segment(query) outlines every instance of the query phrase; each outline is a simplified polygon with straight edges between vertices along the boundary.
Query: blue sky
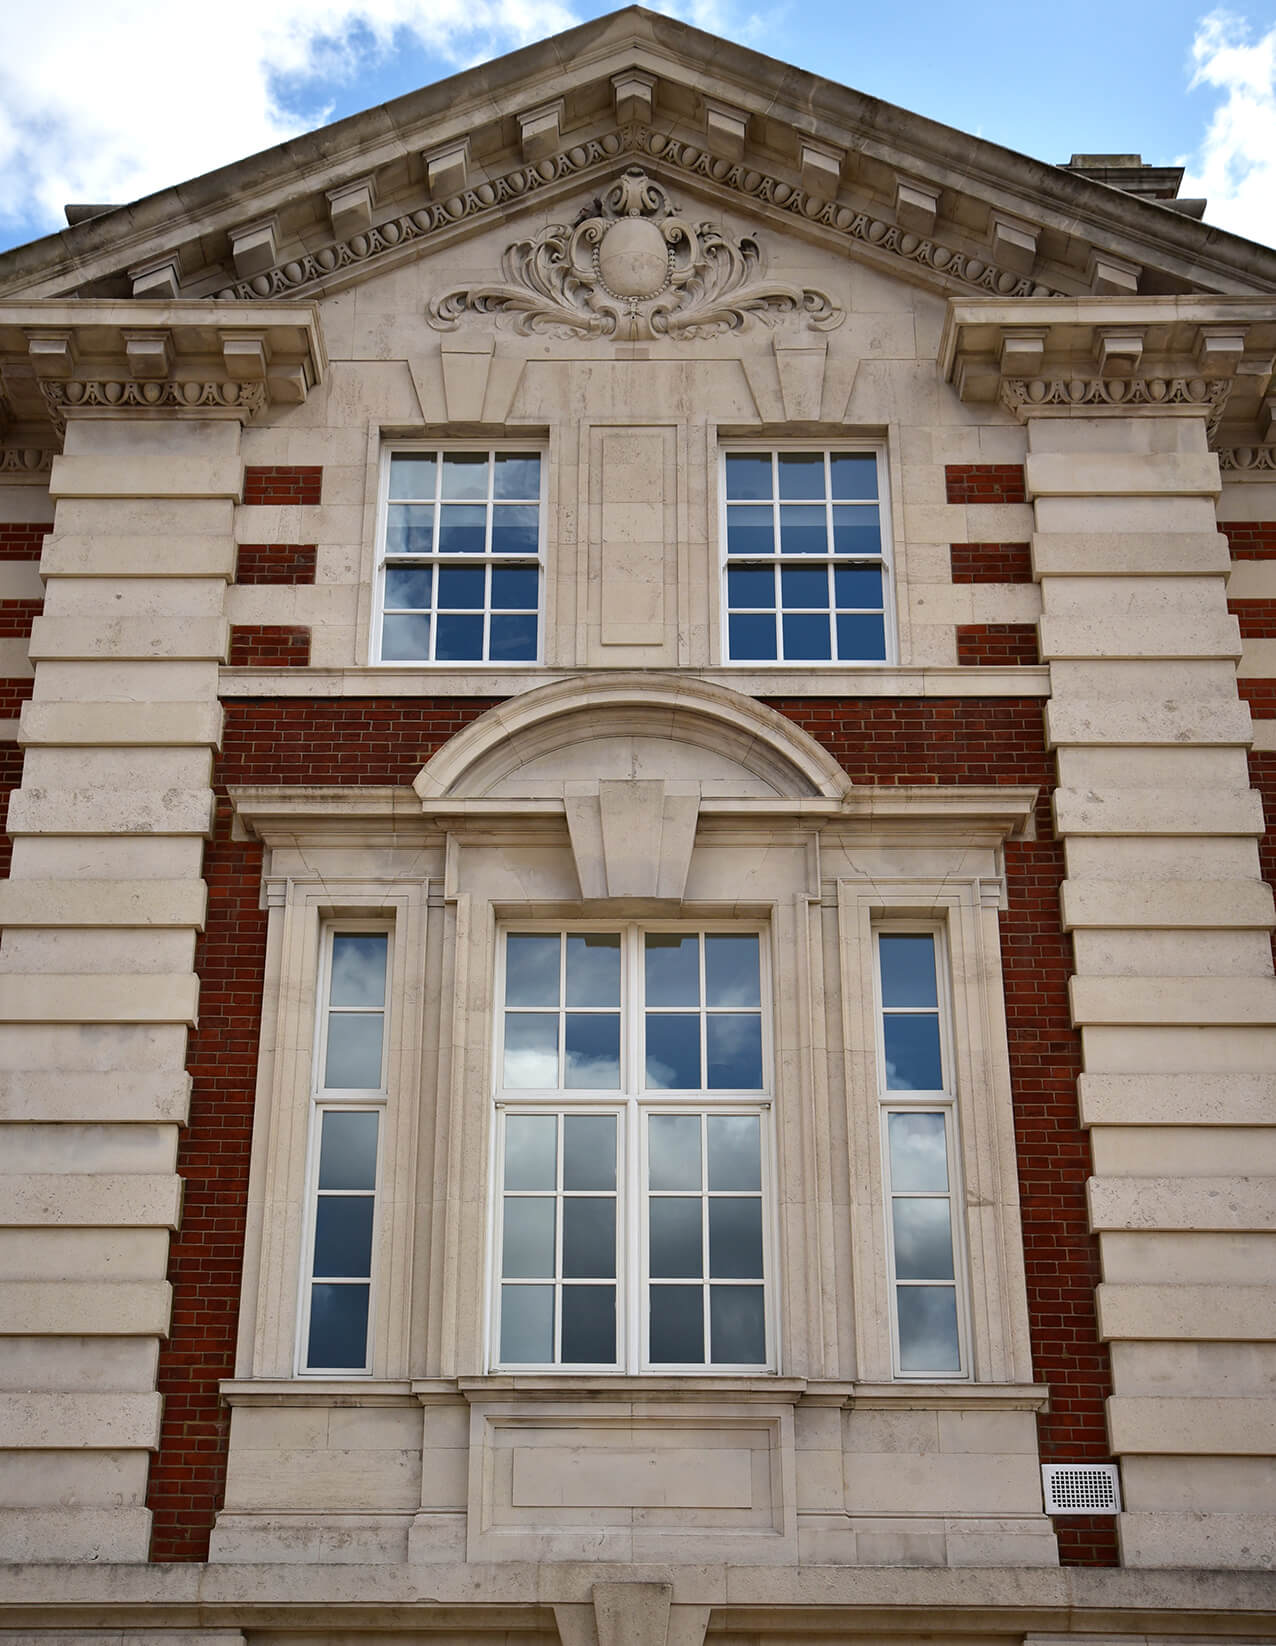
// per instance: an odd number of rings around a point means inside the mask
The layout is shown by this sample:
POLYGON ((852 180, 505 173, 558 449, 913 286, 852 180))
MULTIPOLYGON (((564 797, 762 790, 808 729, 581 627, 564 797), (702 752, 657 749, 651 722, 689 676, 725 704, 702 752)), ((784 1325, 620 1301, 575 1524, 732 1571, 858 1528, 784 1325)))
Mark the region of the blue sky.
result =
MULTIPOLYGON (((224 0, 213 10, 159 0, 58 0, 56 30, 46 9, 29 4, 9 15, 0 80, 0 248, 58 229, 65 201, 126 202, 614 8, 582 0, 224 0)), ((1217 10, 1197 0, 1068 0, 1054 6, 1001 0, 873 0, 663 0, 659 9, 885 99, 1047 161, 1063 162, 1075 151, 1140 152, 1148 162, 1188 164, 1187 192, 1208 196, 1208 221, 1276 245, 1276 0, 1245 0, 1233 10, 1217 10)))

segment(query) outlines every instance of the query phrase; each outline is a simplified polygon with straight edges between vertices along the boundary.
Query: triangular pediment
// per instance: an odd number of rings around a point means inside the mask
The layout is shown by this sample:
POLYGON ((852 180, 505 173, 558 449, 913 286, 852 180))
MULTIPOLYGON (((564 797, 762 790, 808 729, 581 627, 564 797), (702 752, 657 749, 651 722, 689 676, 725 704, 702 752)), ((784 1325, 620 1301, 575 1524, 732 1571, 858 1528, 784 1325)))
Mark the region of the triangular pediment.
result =
POLYGON ((1276 253, 1096 182, 976 139, 637 7, 611 15, 0 257, 0 298, 182 298, 254 303, 314 298, 507 223, 515 230, 523 202, 540 215, 604 194, 630 166, 638 166, 682 205, 684 196, 717 213, 739 212, 944 295, 1005 297, 1268 292, 1276 288, 1276 253))

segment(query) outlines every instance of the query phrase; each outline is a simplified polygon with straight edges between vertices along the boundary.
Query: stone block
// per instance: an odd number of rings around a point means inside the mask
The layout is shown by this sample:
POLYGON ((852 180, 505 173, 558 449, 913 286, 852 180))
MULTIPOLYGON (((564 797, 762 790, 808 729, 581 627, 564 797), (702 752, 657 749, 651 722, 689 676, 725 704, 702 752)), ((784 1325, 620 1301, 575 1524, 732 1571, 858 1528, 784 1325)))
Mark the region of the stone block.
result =
POLYGON ((1214 1340, 1245 1341, 1276 1341, 1276 1285, 1176 1285, 1103 1283, 1096 1290, 1100 1335, 1107 1339, 1183 1341, 1214 1340))
POLYGON ((1231 565, 1228 541, 1221 532, 1210 530, 1194 532, 1168 530, 1164 532, 1067 533, 1038 531, 1032 538, 1031 550, 1034 572, 1037 577, 1073 576, 1091 578, 1149 576, 1195 577, 1225 574, 1231 565))
POLYGON ((163 975, 147 973, 124 976, 99 973, 18 975, 0 973, 0 1022, 84 1023, 181 1023, 193 1025, 197 1019, 199 980, 194 974, 163 975))
POLYGON ((98 1336, 167 1335, 171 1303, 171 1286, 166 1282, 91 1282, 7 1281, 0 1281, 0 1335, 69 1336, 98 1336))
MULTIPOLYGON (((144 1507, 128 1506, 103 1507, 80 1505, 42 1509, 22 1508, 0 1508, 0 1548, 4 1549, 6 1562, 45 1564, 66 1562, 145 1563, 149 1554, 151 1512, 144 1507)), ((48 1633, 42 1629, 39 1636, 46 1638, 48 1633)))
POLYGON ((1074 1023, 1079 1024, 1246 1025, 1276 1023, 1276 980, 1269 977, 1169 977, 1073 976, 1068 987, 1074 1023))
POLYGON ((1115 1230, 1230 1232, 1276 1230, 1276 1195, 1271 1177, 1197 1177, 1188 1179, 1147 1176, 1123 1178, 1091 1178, 1086 1185, 1091 1227, 1096 1231, 1115 1230))
POLYGON ((137 1448, 152 1450, 158 1447, 162 1398, 158 1394, 98 1393, 0 1393, 0 1448, 39 1450, 64 1448, 118 1450, 137 1448))
POLYGON ((203 457, 188 451, 165 455, 129 455, 125 461, 116 455, 62 455, 54 458, 48 491, 54 499, 68 498, 133 499, 238 499, 242 483, 242 466, 237 456, 203 457))
POLYGON ((1122 835, 1171 836, 1216 835, 1262 836, 1265 826, 1260 795, 1250 790, 1224 790, 1199 795, 1177 789, 1152 788, 1101 792, 1057 789, 1053 798, 1056 830, 1062 835, 1122 835))
POLYGON ((135 1174, 61 1173, 0 1175, 0 1228, 38 1228, 52 1226, 67 1228, 106 1229, 117 1227, 177 1228, 179 1222, 183 1180, 175 1174, 135 1174))
POLYGON ((7 827, 10 835, 32 834, 74 836, 114 835, 211 836, 214 822, 215 802, 211 790, 201 788, 185 791, 176 787, 157 792, 113 788, 74 790, 35 787, 33 775, 28 773, 27 786, 11 795, 7 827))
POLYGON ((1243 928, 1268 928, 1273 922, 1273 898, 1271 888, 1259 880, 1230 881, 1218 880, 1167 880, 1133 884, 1124 881, 1066 880, 1060 889, 1064 928, 1113 927, 1176 929, 1243 928))
POLYGON ((29 652, 33 661, 60 659, 94 660, 101 659, 206 659, 225 662, 229 642, 229 623, 223 618, 175 617, 160 621, 148 618, 109 617, 98 620, 78 617, 37 617, 33 625, 29 652))
POLYGON ((1241 1515, 1192 1512, 1157 1514, 1127 1512, 1118 1517, 1118 1533, 1123 1565, 1130 1568, 1188 1568, 1220 1570, 1276 1570, 1276 1513, 1241 1515))
POLYGON ((220 703, 153 701, 126 705, 112 702, 31 702, 24 704, 20 719, 19 740, 25 744, 107 746, 218 746, 221 742, 223 715, 220 703))
POLYGON ((1030 497, 1138 497, 1165 494, 1216 497, 1221 489, 1217 458, 1211 453, 1192 452, 1128 454, 1115 452, 1091 451, 1062 453, 1029 452, 1025 464, 1026 489, 1030 497))
POLYGON ((1047 742, 1050 747, 1067 744, 1124 745, 1247 745, 1252 734, 1249 710, 1243 702, 1207 699, 1186 694, 1179 701, 1116 701, 1111 697, 1087 700, 1056 696, 1045 707, 1047 742))
POLYGON ((1276 1397, 1220 1399, 1203 1390, 1201 1398, 1112 1396, 1107 1401, 1109 1434, 1115 1454, 1140 1453, 1166 1456, 1268 1456, 1276 1454, 1276 1397))
POLYGON ((1082 1123, 1092 1126, 1251 1126, 1276 1124, 1276 1074, 1196 1072, 1189 1074, 1081 1074, 1078 1085, 1082 1123))
POLYGON ((0 883, 0 924, 7 928, 63 926, 86 927, 203 927, 208 891, 202 880, 144 880, 128 881, 77 879, 59 880, 11 879, 0 883))

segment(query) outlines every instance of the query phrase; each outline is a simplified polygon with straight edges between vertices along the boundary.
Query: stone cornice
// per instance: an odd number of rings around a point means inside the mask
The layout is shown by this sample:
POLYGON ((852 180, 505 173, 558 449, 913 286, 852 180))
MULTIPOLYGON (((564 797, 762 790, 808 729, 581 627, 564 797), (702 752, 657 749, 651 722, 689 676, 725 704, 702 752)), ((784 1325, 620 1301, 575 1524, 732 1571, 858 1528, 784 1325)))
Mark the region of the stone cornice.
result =
POLYGON ((51 301, 0 304, 0 377, 10 420, 17 425, 50 424, 59 431, 69 417, 148 416, 251 419, 269 405, 299 404, 323 375, 327 364, 316 310, 308 304, 235 307, 205 302, 51 301))
POLYGON ((699 179, 725 192, 829 232, 834 238, 858 245, 873 259, 938 276, 941 283, 1009 297, 1053 296, 1053 289, 987 258, 965 253, 939 238, 917 232, 746 163, 717 154, 705 143, 689 143, 642 125, 624 125, 612 132, 569 145, 534 162, 518 166, 444 198, 395 215, 354 234, 293 258, 285 258, 249 278, 217 290, 217 299, 258 302, 309 295, 341 285, 371 265, 388 265, 420 249, 421 242, 447 237, 446 231, 506 219, 512 204, 542 194, 556 195, 570 181, 610 183, 623 171, 626 158, 638 156, 663 177, 699 179))
POLYGON ((1276 363, 1276 299, 1235 297, 1169 298, 1106 297, 1014 302, 951 299, 939 351, 939 367, 963 401, 979 404, 999 401, 1019 417, 1171 415, 1204 417, 1216 445, 1260 448, 1273 440, 1273 368, 1276 363))

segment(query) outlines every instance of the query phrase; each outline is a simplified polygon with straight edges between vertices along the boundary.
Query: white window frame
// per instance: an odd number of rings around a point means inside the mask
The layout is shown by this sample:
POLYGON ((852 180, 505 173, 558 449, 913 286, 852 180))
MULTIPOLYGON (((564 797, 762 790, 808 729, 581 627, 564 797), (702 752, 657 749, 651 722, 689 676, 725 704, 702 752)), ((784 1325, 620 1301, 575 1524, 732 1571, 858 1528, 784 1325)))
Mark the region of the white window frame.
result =
MULTIPOLYGON (((720 440, 718 448, 719 614, 719 654, 722 667, 749 671, 866 669, 892 667, 900 661, 889 456, 884 440, 816 440, 720 440), (729 635, 730 609, 727 577, 733 560, 729 553, 726 463, 729 456, 768 454, 774 460, 785 453, 817 453, 828 455, 872 455, 876 458, 877 504, 880 532, 883 597, 884 658, 764 659, 731 656, 729 635)), ((765 563, 795 569, 831 566, 876 558, 836 555, 830 546, 824 556, 781 556, 778 533, 778 476, 773 476, 773 504, 777 529, 774 553, 765 563)), ((783 605, 776 603, 777 652, 782 650, 783 605)), ((837 616, 830 607, 831 632, 835 634, 837 616)), ((829 510, 832 503, 827 490, 823 501, 829 510)), ((741 558, 763 562, 764 556, 741 558)))
MULTIPOLYGON (((548 481, 548 452, 542 439, 507 439, 492 441, 446 441, 408 440, 388 442, 381 451, 376 518, 375 565, 369 657, 373 667, 389 669, 469 670, 475 669, 504 671, 533 668, 544 662, 547 625, 547 580, 546 549, 548 481), (538 537, 534 564, 537 577, 536 644, 533 658, 510 660, 488 659, 383 659, 382 654, 382 624, 385 611, 386 567, 391 564, 467 568, 490 568, 505 558, 486 552, 481 555, 441 555, 437 552, 390 559, 388 552, 389 489, 392 457, 416 453, 435 455, 439 460, 435 502, 436 541, 442 458, 449 454, 495 454, 512 452, 536 454, 539 459, 538 537)), ((436 644, 438 608, 436 600, 429 610, 432 652, 436 644)), ((490 594, 484 609, 485 647, 489 646, 491 608, 490 594)), ((531 557, 518 556, 515 563, 531 568, 531 557)), ((485 506, 492 507, 490 494, 485 506)))
MULTIPOLYGON (((780 1337, 774 1092, 773 1007, 769 931, 764 923, 732 920, 632 921, 602 919, 591 921, 506 920, 498 928, 493 1002, 492 1055, 495 1124, 490 1127, 490 1141, 485 1316, 486 1326, 485 1363, 493 1372, 561 1376, 621 1375, 688 1376, 768 1375, 778 1370, 780 1337), (651 1363, 646 1352, 645 1308, 648 1284, 647 1193, 647 1117, 662 1113, 758 1115, 760 1140, 765 1361, 757 1363, 651 1363), (617 1118, 617 1358, 613 1363, 592 1365, 573 1362, 506 1363, 499 1359, 502 1238, 504 1121, 512 1114, 615 1114, 617 1118), (649 1089, 643 1087, 641 1019, 646 1007, 642 937, 652 933, 758 935, 763 1088, 751 1092, 649 1089), (512 932, 570 933, 575 931, 621 933, 621 1089, 614 1091, 503 1088, 506 936, 512 932)), ((710 1276, 701 1279, 702 1296, 709 1296, 710 1276)), ((709 1014, 702 995, 701 1022, 709 1014)))
POLYGON ((326 920, 320 930, 321 953, 315 1001, 310 1112, 307 1133, 306 1186, 294 1373, 300 1378, 366 1376, 371 1374, 381 1266, 377 1258, 384 1204, 383 1174, 392 1022, 395 936, 392 922, 349 918, 326 920), (377 1114, 377 1138, 370 1254, 369 1298, 363 1363, 346 1367, 312 1367, 307 1364, 312 1293, 315 1282, 313 1260, 319 1196, 318 1179, 322 1128, 326 1114, 370 1112, 377 1114), (381 1082, 376 1089, 329 1088, 323 1084, 328 1020, 332 1009, 331 994, 333 938, 344 933, 386 936, 385 992, 382 1011, 381 1082))
POLYGON ((964 1238, 964 1200, 958 1136, 958 1106, 953 1053, 953 994, 946 925, 940 923, 899 920, 874 921, 872 936, 872 965, 881 1175, 893 1376, 900 1381, 968 1381, 970 1377, 970 1290, 964 1238), (943 1116, 948 1179, 948 1194, 958 1348, 957 1370, 902 1370, 896 1288, 901 1283, 896 1274, 893 1207, 895 1192, 890 1174, 889 1115, 912 1112, 943 1116), (884 1019, 887 1011, 881 994, 880 941, 883 935, 915 935, 932 937, 936 974, 942 1087, 935 1091, 906 1092, 888 1089, 886 1081, 884 1019))

